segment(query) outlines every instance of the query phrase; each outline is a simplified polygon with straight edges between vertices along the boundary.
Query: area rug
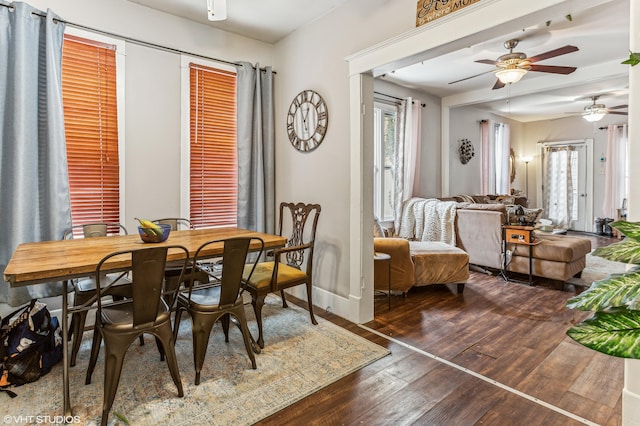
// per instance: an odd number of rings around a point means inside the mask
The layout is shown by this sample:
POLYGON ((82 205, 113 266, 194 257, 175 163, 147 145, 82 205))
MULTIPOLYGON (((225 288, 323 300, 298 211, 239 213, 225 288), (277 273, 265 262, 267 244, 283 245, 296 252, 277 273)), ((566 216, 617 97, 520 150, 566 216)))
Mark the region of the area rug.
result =
POLYGON ((624 263, 611 261, 589 254, 586 255, 586 266, 582 273, 580 278, 574 277, 568 280, 567 283, 583 287, 588 287, 595 281, 601 280, 606 278, 612 274, 622 273, 626 271, 628 265, 624 263))
MULTIPOLYGON (((250 425, 355 371, 389 354, 388 350, 318 317, 318 325, 312 325, 307 311, 290 303, 288 309, 283 309, 279 297, 269 296, 263 310, 265 348, 256 356, 257 370, 252 370, 239 329, 233 325, 230 329, 230 342, 225 344, 221 324, 214 325, 201 377, 201 384, 195 387, 190 318, 184 315, 176 345, 176 350, 185 397, 179 398, 165 362, 161 362, 154 339, 149 336, 141 347, 136 339, 126 356, 120 382, 108 424, 125 424, 124 419, 132 425, 191 425, 198 424, 221 425, 250 425)), ((0 395, 3 414, 13 416, 62 416, 62 367, 59 363, 50 373, 36 382, 12 389, 19 395, 11 400, 5 393, 0 395)), ((91 333, 86 331, 76 366, 70 369, 71 399, 75 424, 99 424, 103 394, 103 354, 102 350, 90 385, 83 385, 90 351, 91 333)), ((248 307, 249 325, 253 334, 257 335, 256 323, 248 307)))

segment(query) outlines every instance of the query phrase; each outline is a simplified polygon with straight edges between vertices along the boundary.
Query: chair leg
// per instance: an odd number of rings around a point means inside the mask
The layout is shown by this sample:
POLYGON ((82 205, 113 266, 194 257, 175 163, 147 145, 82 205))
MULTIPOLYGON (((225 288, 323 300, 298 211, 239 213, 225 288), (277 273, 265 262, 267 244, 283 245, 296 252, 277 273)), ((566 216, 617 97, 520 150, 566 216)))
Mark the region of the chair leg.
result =
POLYGON ((104 391, 103 408, 101 420, 101 425, 107 425, 108 418, 117 390, 121 374, 124 357, 129 346, 136 336, 112 334, 105 333, 104 339, 105 343, 104 391))
POLYGON ((177 340, 177 337, 179 329, 182 313, 185 309, 182 307, 177 307, 176 310, 174 320, 173 336, 174 342, 177 340))
POLYGON ((288 308, 288 305, 286 301, 286 298, 284 290, 281 290, 280 292, 283 305, 283 308, 288 308))
POLYGON ((247 324, 246 316, 244 312, 244 306, 242 306, 235 312, 236 319, 238 320, 238 324, 242 333, 245 346, 248 355, 250 359, 252 365, 252 369, 257 369, 255 357, 252 347, 251 343, 250 334, 247 324))
POLYGON ((221 323, 225 337, 225 342, 228 343, 229 341, 229 330, 230 314, 224 314, 221 318, 221 323))
POLYGON ((160 355, 160 361, 164 361, 165 359, 165 351, 164 346, 161 340, 156 336, 155 338, 157 347, 160 355))
POLYGON ((166 357, 166 361, 172 377, 173 381, 177 388, 179 397, 183 397, 184 395, 183 389, 178 367, 172 330, 169 322, 165 325, 161 325, 157 330, 156 339, 161 342, 162 345, 165 349, 166 357))
POLYGON ((200 385, 200 376, 205 357, 211 331, 217 317, 210 315, 202 315, 195 312, 191 312, 192 322, 192 329, 193 351, 195 371, 195 384, 200 385))
POLYGON ((72 367, 76 365, 77 354, 79 350, 81 344, 87 315, 87 311, 82 311, 84 312, 79 312, 72 315, 71 326, 71 330, 70 335, 73 335, 72 342, 72 349, 70 359, 70 366, 72 367))
POLYGON ((264 348, 263 330, 263 326, 261 313, 266 295, 252 295, 252 304, 254 311, 258 328, 259 335, 258 336, 257 343, 260 348, 264 348))
POLYGON ((314 316, 312 298, 312 283, 307 281, 306 286, 307 292, 308 306, 312 324, 317 325, 318 323, 314 316))
POLYGON ((92 374, 95 368, 100 347, 102 339, 101 331, 96 327, 94 327, 94 331, 92 343, 91 350, 90 360, 87 369, 85 381, 85 386, 91 383, 92 374))

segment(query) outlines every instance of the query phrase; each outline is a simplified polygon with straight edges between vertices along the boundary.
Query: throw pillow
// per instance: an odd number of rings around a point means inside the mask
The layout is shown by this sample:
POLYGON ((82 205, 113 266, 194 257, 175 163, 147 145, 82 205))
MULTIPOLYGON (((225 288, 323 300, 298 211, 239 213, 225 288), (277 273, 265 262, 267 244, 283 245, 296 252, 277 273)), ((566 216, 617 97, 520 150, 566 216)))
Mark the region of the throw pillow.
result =
POLYGON ((373 233, 374 237, 385 237, 384 229, 383 229, 378 220, 378 219, 374 217, 374 226, 373 233))

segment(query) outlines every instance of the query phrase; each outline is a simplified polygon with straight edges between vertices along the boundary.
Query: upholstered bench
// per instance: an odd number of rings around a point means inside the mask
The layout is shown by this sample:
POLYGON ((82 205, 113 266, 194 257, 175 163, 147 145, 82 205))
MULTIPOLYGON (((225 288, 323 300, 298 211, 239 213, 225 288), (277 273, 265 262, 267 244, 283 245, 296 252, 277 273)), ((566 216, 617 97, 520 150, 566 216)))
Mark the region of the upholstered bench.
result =
MULTIPOLYGON (((586 256, 591 250, 591 241, 586 238, 562 235, 541 235, 536 232, 536 239, 541 240, 539 244, 533 246, 532 253, 532 275, 561 281, 565 281, 574 276, 579 276, 586 264, 586 256)), ((512 251, 512 258, 506 270, 524 274, 529 274, 529 245, 509 244, 508 249, 512 251)))
POLYGON ((415 286, 423 286, 435 284, 458 284, 458 292, 462 293, 469 276, 469 255, 460 248, 441 242, 417 241, 410 241, 410 251, 414 266, 415 286))

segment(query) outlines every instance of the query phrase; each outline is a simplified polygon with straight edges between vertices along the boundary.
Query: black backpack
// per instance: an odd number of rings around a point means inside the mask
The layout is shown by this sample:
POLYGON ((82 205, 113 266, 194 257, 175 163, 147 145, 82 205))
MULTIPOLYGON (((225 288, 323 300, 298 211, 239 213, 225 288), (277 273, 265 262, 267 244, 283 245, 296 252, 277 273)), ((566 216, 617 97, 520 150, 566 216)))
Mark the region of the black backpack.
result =
POLYGON ((32 299, 28 306, 14 311, 0 322, 0 391, 6 391, 12 398, 17 395, 7 388, 11 386, 18 386, 38 380, 41 376, 49 372, 52 366, 62 359, 62 343, 59 324, 57 318, 51 316, 45 304, 32 299), (17 315, 17 318, 9 324, 10 319, 17 315))

